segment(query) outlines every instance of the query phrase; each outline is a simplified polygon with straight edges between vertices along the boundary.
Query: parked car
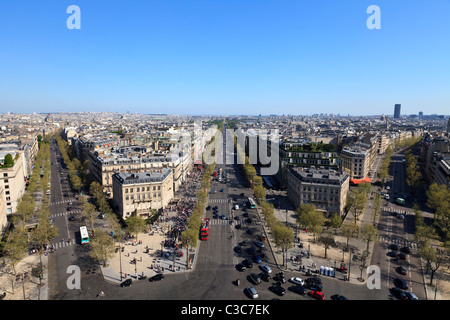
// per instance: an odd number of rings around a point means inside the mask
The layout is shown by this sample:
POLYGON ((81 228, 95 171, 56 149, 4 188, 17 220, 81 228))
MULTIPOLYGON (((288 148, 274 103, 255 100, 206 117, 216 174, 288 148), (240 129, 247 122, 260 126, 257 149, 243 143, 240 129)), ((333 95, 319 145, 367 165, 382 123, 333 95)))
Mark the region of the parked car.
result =
POLYGON ((406 296, 408 300, 419 300, 417 296, 413 293, 409 291, 404 291, 404 293, 406 296))
POLYGON ((408 254, 411 252, 409 247, 407 246, 402 248, 401 249, 400 251, 405 253, 408 254))
POLYGON ((254 287, 248 287, 244 289, 244 291, 249 297, 253 299, 257 299, 258 297, 258 293, 254 287))
POLYGON ((244 260, 243 260, 242 264, 248 268, 252 268, 253 264, 252 266, 252 261, 250 259, 246 259, 244 260))
POLYGON ((304 285, 304 281, 301 278, 297 277, 292 277, 288 280, 291 282, 298 285, 304 285))
POLYGON ((398 253, 397 257, 402 260, 405 260, 407 256, 404 252, 399 252, 401 253, 398 253))
POLYGON ((282 296, 286 294, 286 290, 282 287, 278 285, 272 285, 270 288, 269 286, 269 290, 276 294, 280 296, 282 296))
POLYGON ((337 294, 335 294, 330 297, 333 300, 350 300, 344 296, 337 294))
POLYGON ((322 280, 320 278, 316 277, 309 277, 311 278, 307 278, 305 281, 305 283, 309 283, 322 285, 322 280))
POLYGON ((150 282, 163 280, 164 279, 164 275, 162 274, 157 274, 153 276, 149 279, 150 282))
POLYGON ((297 286, 293 286, 289 287, 289 290, 293 292, 301 295, 305 295, 306 294, 306 290, 304 286, 300 285, 295 285, 297 286))
POLYGON ((241 253, 242 251, 242 249, 240 245, 237 245, 234 249, 235 252, 237 253, 241 253))
POLYGON ((239 271, 245 271, 246 269, 245 265, 241 263, 240 263, 236 265, 236 269, 239 271))
POLYGON ((306 282, 304 286, 309 289, 315 291, 321 291, 323 290, 322 285, 315 283, 310 282, 306 282))
POLYGON ((260 278, 264 281, 267 282, 271 280, 271 276, 267 273, 263 272, 259 274, 260 278))
POLYGON ((407 275, 408 273, 408 271, 406 267, 404 266, 399 266, 397 269, 398 273, 402 274, 403 275, 407 275))
POLYGON ((402 300, 406 300, 407 298, 407 297, 403 290, 400 289, 396 287, 390 289, 391 294, 398 299, 402 300))
POLYGON ((324 300, 325 298, 324 294, 322 292, 318 291, 311 291, 308 295, 316 299, 320 300, 324 300))
POLYGON ((262 264, 261 266, 260 264, 260 269, 265 272, 270 274, 272 271, 270 267, 264 264, 262 264))
POLYGON ((286 278, 280 273, 276 275, 273 277, 273 281, 274 280, 281 283, 286 283, 286 278))
POLYGON ((72 215, 67 219, 70 221, 75 221, 75 217, 76 216, 72 215))
POLYGON ((121 283, 120 286, 121 287, 127 287, 132 285, 132 279, 127 279, 121 283))
POLYGON ((405 280, 401 278, 398 278, 394 279, 394 285, 399 288, 403 290, 407 290, 408 288, 408 286, 405 280))
POLYGON ((254 262, 259 264, 260 262, 261 264, 262 260, 260 256, 257 255, 253 256, 253 258, 254 262))
POLYGON ((253 284, 257 285, 261 283, 261 278, 259 277, 260 276, 254 273, 252 273, 249 275, 249 279, 253 284))
POLYGON ((264 246, 263 242, 259 241, 255 241, 255 243, 254 241, 255 245, 261 248, 264 248, 264 246))

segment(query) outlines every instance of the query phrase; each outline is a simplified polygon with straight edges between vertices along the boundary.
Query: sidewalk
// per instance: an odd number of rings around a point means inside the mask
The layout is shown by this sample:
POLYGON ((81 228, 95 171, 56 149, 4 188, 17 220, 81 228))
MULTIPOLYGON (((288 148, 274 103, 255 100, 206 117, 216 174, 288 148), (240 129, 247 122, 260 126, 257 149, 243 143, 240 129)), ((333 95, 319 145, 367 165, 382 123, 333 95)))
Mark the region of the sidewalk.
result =
MULTIPOLYGON (((164 246, 163 242, 168 239, 165 232, 170 229, 171 221, 168 221, 157 227, 152 227, 151 232, 144 233, 138 235, 137 243, 134 238, 120 245, 123 251, 117 253, 109 262, 107 267, 102 266, 101 269, 105 280, 117 283, 121 282, 128 278, 135 279, 139 276, 145 275, 148 278, 160 273, 164 274, 167 273, 190 271, 186 268, 187 264, 186 255, 186 249, 181 249, 182 257, 174 253, 177 248, 164 246), (122 280, 120 274, 122 270, 122 280)), ((195 264, 196 250, 189 253, 189 259, 192 259, 191 270, 195 264)), ((172 212, 169 217, 177 215, 172 212)), ((116 248, 120 248, 118 243, 116 243, 116 248)))

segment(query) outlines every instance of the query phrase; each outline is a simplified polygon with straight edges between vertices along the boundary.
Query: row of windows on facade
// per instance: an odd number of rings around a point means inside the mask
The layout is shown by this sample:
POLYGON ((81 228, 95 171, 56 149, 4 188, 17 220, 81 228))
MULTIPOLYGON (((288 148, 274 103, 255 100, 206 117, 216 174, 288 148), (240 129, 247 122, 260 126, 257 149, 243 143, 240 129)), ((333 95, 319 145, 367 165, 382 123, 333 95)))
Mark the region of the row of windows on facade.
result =
MULTIPOLYGON (((148 187, 138 187, 136 188, 136 192, 141 192, 150 191, 150 186, 146 186, 148 187)), ((125 188, 125 193, 132 193, 134 192, 134 188, 129 188, 131 189, 125 188)), ((161 190, 161 186, 153 186, 153 191, 160 190, 161 190)))
MULTIPOLYGON (((142 195, 142 200, 146 199, 150 199, 151 198, 151 194, 149 193, 146 194, 144 193, 142 194, 138 194, 136 196, 136 200, 141 200, 141 195, 142 195)), ((134 195, 129 195, 131 196, 126 195, 128 196, 125 196, 125 200, 134 200, 134 195)), ((161 197, 161 193, 153 193, 153 198, 160 197, 161 197)))

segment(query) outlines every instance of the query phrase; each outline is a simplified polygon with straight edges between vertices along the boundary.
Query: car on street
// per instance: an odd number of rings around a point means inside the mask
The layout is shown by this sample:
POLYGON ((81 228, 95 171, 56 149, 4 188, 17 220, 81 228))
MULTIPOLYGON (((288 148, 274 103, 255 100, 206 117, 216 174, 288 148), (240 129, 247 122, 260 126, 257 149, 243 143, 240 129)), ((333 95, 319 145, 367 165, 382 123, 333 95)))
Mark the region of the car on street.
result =
POLYGON ((262 260, 260 256, 257 255, 253 256, 253 258, 254 262, 259 264, 260 262, 261 264, 262 260))
POLYGON ((70 221, 75 221, 75 217, 76 216, 72 215, 67 219, 70 221))
POLYGON ((316 299, 320 300, 324 300, 325 298, 324 294, 322 292, 318 291, 312 291, 308 293, 308 295, 316 299))
POLYGON ((245 260, 244 259, 242 263, 245 267, 249 268, 252 268, 253 265, 251 260, 250 259, 246 259, 245 260))
POLYGON ((249 278, 249 279, 253 284, 257 285, 261 283, 261 278, 256 273, 252 273, 248 276, 249 278))
POLYGON ((403 266, 399 266, 397 269, 397 272, 403 275, 407 275, 408 273, 408 271, 406 267, 402 265, 403 266))
POLYGON ((288 280, 292 283, 299 285, 304 285, 304 281, 301 278, 297 277, 292 277, 288 280))
POLYGON ((223 220, 227 219, 226 218, 226 215, 224 213, 219 217, 223 220))
POLYGON ((70 207, 71 206, 67 207, 67 211, 71 211, 73 209, 70 207))
POLYGON ((304 286, 309 289, 315 291, 321 291, 323 290, 322 285, 316 283, 310 282, 305 282, 304 286))
POLYGON ((286 283, 286 279, 283 274, 279 273, 277 274, 273 277, 273 281, 274 280, 281 283, 286 283))
POLYGON ((255 245, 261 248, 264 248, 264 244, 260 241, 255 241, 255 243, 254 241, 255 245))
POLYGON ((311 278, 307 278, 305 281, 305 283, 309 283, 322 285, 322 280, 320 278, 316 277, 309 277, 311 278))
POLYGON ((410 247, 407 246, 402 248, 401 249, 400 251, 405 253, 408 254, 411 252, 410 247))
POLYGON ((399 252, 401 253, 398 253, 397 257, 401 260, 406 260, 407 255, 403 252, 399 252))
POLYGON ((337 301, 346 300, 350 300, 344 296, 337 294, 335 294, 330 297, 333 300, 339 300, 337 301))
POLYGON ((267 282, 271 280, 271 276, 268 274, 263 272, 259 274, 260 278, 264 281, 267 282))
POLYGON ((259 298, 258 297, 258 293, 257 290, 253 287, 248 287, 244 289, 245 294, 247 294, 250 298, 255 299, 259 298))
POLYGON ((401 220, 405 220, 405 216, 402 214, 397 217, 401 220))
POLYGON ((407 298, 407 297, 403 290, 400 289, 396 287, 390 289, 391 294, 398 299, 402 300, 406 300, 407 298))
POLYGON ((399 249, 398 250, 398 245, 394 244, 392 244, 388 247, 393 251, 398 251, 399 249))
POLYGON ((132 279, 127 279, 121 283, 120 286, 121 287, 127 287, 132 285, 132 279))
POLYGON ((260 265, 260 268, 262 271, 270 274, 272 271, 270 267, 264 264, 260 265))
POLYGON ((410 291, 404 291, 404 293, 406 296, 408 300, 419 300, 419 299, 415 294, 410 291))
POLYGON ((399 288, 403 290, 407 290, 408 288, 408 286, 405 280, 401 278, 395 278, 394 281, 394 285, 399 288))
POLYGON ((239 205, 235 205, 235 210, 238 210, 239 209, 239 205))
POLYGON ((278 285, 272 285, 270 288, 269 286, 269 290, 276 294, 280 296, 282 296, 286 294, 286 290, 282 287, 278 285))
POLYGON ((244 264, 242 263, 240 263, 236 265, 236 269, 239 271, 241 271, 241 272, 246 270, 246 268, 244 264))
POLYGON ((293 286, 289 287, 289 290, 293 292, 301 295, 305 295, 306 293, 306 288, 304 286, 300 285, 295 285, 297 286, 293 286))
POLYGON ((153 276, 149 279, 150 282, 163 280, 164 279, 164 275, 162 274, 157 274, 153 276))

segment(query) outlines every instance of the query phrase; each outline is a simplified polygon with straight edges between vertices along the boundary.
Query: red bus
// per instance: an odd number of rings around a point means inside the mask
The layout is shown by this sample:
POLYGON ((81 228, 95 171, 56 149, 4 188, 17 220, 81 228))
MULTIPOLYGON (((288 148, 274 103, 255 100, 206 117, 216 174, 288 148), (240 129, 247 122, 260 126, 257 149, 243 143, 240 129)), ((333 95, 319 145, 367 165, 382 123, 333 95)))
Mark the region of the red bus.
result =
POLYGON ((208 240, 210 225, 210 220, 208 219, 204 219, 202 222, 202 224, 200 230, 200 240, 208 240))

